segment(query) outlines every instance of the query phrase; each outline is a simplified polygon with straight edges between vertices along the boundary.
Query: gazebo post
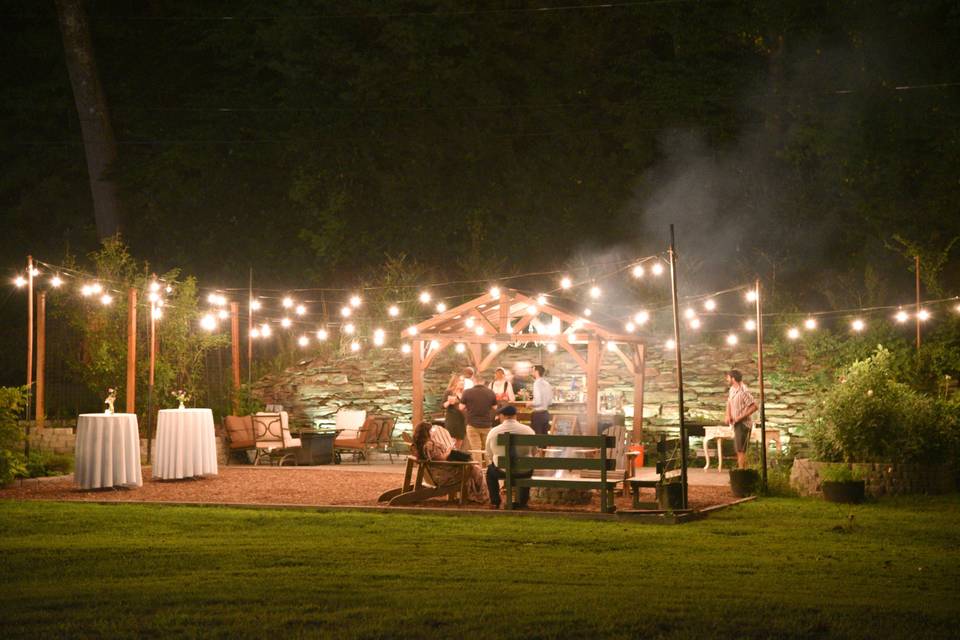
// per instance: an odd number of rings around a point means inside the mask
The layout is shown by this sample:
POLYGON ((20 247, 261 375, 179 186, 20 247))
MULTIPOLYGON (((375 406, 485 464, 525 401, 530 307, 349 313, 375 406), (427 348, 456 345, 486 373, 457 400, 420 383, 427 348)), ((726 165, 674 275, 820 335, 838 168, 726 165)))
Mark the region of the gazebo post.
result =
POLYGON ((678 414, 681 445, 681 473, 682 495, 682 508, 686 509, 688 505, 688 479, 687 460, 688 438, 687 431, 685 426, 682 363, 678 302, 677 271, 677 262, 674 237, 674 226, 670 224, 670 242, 669 251, 671 275, 671 287, 673 314, 678 406, 678 414))
POLYGON ((632 444, 639 444, 641 441, 643 422, 644 391, 645 381, 645 349, 643 344, 635 344, 635 351, 634 384, 634 409, 633 424, 631 440, 632 444))
POLYGON ((413 376, 412 385, 412 426, 416 428, 416 425, 423 421, 423 404, 424 374, 422 364, 423 352, 422 354, 423 341, 419 340, 413 340, 411 352, 412 356, 412 372, 413 376))
POLYGON ((586 388, 586 419, 592 435, 598 434, 598 389, 600 354, 600 344, 598 338, 592 337, 588 342, 587 355, 586 388))

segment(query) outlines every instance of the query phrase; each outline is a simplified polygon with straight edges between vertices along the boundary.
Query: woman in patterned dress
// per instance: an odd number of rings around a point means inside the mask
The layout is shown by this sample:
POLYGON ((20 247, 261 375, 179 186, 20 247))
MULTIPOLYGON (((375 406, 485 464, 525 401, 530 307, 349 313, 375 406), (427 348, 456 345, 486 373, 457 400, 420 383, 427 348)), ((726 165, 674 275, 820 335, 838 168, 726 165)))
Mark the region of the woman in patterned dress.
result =
MULTIPOLYGON (((447 460, 454 447, 454 440, 450 434, 444 427, 424 421, 416 426, 413 433, 412 449, 420 460, 447 460)), ((467 480, 467 499, 474 502, 485 503, 490 500, 483 473, 479 466, 471 464, 465 466, 465 471, 468 475, 467 480)), ((437 466, 430 469, 431 474, 436 482, 442 485, 459 481, 459 469, 446 466, 437 466)))

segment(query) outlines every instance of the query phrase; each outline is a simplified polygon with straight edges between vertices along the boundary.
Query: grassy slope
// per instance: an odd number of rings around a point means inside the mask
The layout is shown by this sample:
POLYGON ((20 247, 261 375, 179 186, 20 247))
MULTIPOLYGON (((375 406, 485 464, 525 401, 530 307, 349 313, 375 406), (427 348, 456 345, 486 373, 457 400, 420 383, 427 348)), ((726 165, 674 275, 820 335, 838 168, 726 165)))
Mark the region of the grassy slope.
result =
POLYGON ((0 636, 33 638, 68 635, 145 636, 331 635, 377 637, 631 637, 635 636, 780 637, 848 636, 853 637, 955 637, 960 610, 960 498, 954 496, 841 508, 811 500, 769 499, 728 510, 699 523, 668 527, 569 520, 314 513, 146 506, 0 502, 0 636))

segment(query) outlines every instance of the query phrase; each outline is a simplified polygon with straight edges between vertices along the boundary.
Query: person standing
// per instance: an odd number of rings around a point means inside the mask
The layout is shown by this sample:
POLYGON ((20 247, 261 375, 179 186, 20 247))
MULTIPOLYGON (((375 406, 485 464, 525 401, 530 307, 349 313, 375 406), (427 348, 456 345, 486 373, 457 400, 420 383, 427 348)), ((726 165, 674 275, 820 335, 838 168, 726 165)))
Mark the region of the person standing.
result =
POLYGON ((462 372, 462 388, 464 391, 471 388, 475 385, 476 381, 475 376, 475 370, 471 367, 465 367, 462 372))
MULTIPOLYGON (((516 420, 517 408, 511 405, 506 405, 497 412, 505 417, 502 423, 490 430, 486 437, 485 450, 489 463, 486 470, 486 481, 492 510, 500 507, 500 480, 506 477, 505 471, 498 466, 501 457, 507 455, 505 447, 498 445, 496 441, 498 436, 505 433, 511 433, 525 435, 535 435, 534 430, 516 420)), ((530 493, 530 487, 518 487, 518 501, 514 506, 518 508, 526 508, 530 493)), ((530 456, 532 447, 515 447, 517 456, 525 457, 530 456)), ((516 473, 513 477, 531 477, 532 471, 516 473)))
POLYGON ((758 409, 754 399, 742 383, 742 373, 738 370, 732 369, 724 375, 729 388, 725 419, 726 424, 733 427, 738 468, 742 469, 746 468, 746 453, 752 431, 753 422, 751 417, 758 409))
POLYGON ((534 384, 533 385, 533 398, 531 404, 531 426, 538 435, 544 435, 548 433, 549 429, 551 416, 548 410, 552 400, 553 392, 552 387, 545 377, 545 368, 541 365, 535 365, 533 371, 534 384))
MULTIPOLYGON (((476 452, 482 452, 488 434, 493 424, 493 418, 497 403, 497 398, 493 391, 480 382, 476 382, 473 387, 464 390, 461 396, 461 404, 466 416, 466 432, 471 451, 476 452)), ((473 453, 474 457, 479 460, 480 453, 473 453)))
POLYGON ((456 448, 460 449, 464 440, 466 439, 466 423, 464 414, 460 409, 460 397, 463 391, 462 380, 458 374, 454 374, 451 379, 445 392, 443 406, 445 410, 445 416, 444 425, 447 430, 454 439, 456 448))
POLYGON ((512 384, 507 377, 505 369, 499 366, 495 371, 495 378, 491 384, 491 388, 497 398, 499 406, 503 406, 516 400, 512 384))

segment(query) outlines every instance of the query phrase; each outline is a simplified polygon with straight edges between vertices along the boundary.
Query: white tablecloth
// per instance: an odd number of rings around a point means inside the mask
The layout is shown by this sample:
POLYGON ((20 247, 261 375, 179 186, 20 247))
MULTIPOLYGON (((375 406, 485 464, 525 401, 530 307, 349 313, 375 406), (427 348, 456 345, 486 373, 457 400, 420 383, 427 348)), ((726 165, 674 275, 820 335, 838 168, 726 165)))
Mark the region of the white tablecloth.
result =
POLYGON ((153 466, 153 477, 159 479, 177 479, 197 476, 216 475, 218 471, 213 417, 211 409, 201 408, 192 409, 169 409, 159 411, 156 443, 153 466))
POLYGON ((142 486, 140 459, 140 441, 136 414, 97 414, 80 414, 78 421, 75 449, 75 482, 84 489, 120 486, 142 486))

